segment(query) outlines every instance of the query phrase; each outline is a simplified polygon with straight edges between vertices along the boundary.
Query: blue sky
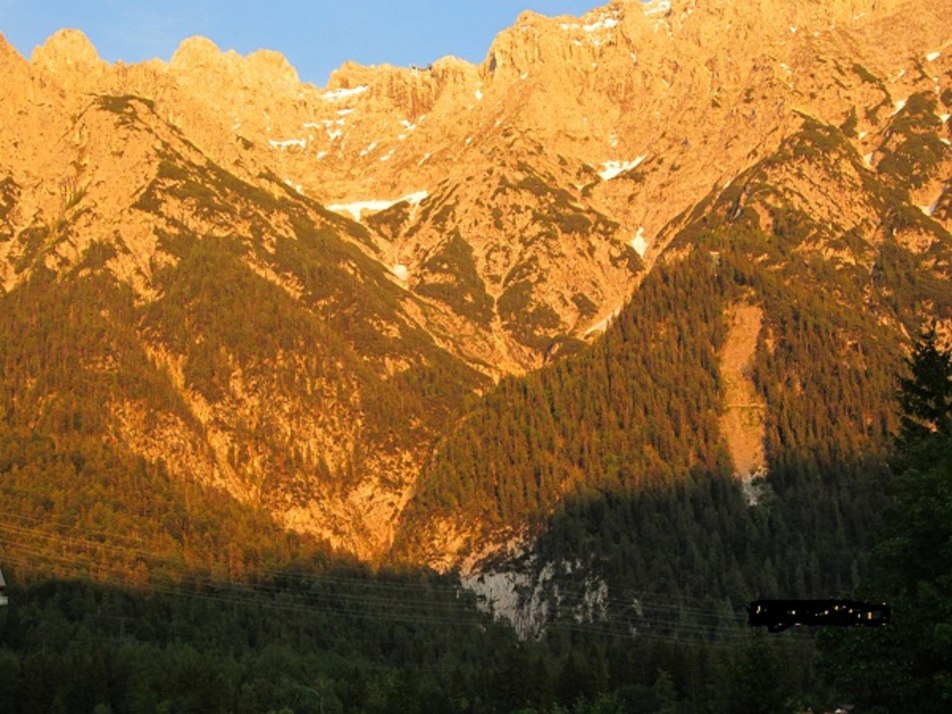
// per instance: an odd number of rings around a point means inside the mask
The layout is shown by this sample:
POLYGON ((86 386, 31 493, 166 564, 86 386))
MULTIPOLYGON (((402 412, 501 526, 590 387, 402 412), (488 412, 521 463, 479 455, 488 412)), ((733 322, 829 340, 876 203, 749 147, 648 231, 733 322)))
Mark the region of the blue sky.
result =
POLYGON ((243 54, 263 47, 283 52, 304 80, 323 86, 330 71, 349 58, 365 64, 425 65, 449 53, 477 63, 483 59, 494 35, 512 23, 522 10, 529 9, 548 15, 579 14, 604 4, 608 0, 0 0, 0 32, 28 59, 33 47, 64 26, 82 29, 105 60, 134 62, 156 57, 168 60, 183 37, 205 34, 223 49, 234 49, 243 54))

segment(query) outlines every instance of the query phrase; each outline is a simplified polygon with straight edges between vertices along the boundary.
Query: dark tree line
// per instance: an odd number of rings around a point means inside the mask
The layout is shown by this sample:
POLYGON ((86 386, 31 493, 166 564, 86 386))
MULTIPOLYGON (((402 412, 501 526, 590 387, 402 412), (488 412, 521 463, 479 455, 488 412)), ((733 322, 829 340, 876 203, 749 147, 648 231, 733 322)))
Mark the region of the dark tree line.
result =
POLYGON ((892 624, 875 630, 828 633, 820 647, 827 683, 842 697, 871 712, 945 712, 952 704, 952 351, 940 345, 934 325, 922 335, 909 360, 908 373, 901 381, 902 426, 889 487, 890 501, 874 551, 873 567, 860 592, 871 600, 888 602, 892 610, 892 624))

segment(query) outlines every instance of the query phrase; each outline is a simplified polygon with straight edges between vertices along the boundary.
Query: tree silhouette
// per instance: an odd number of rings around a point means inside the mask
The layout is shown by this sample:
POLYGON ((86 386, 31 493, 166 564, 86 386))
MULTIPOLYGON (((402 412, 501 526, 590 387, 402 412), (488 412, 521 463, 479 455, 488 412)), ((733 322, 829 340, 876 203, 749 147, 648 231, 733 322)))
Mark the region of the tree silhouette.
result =
POLYGON ((939 347, 935 321, 922 334, 908 362, 911 376, 901 379, 900 403, 902 409, 900 442, 909 446, 932 434, 949 435, 952 430, 952 353, 939 347))
POLYGON ((909 361, 911 377, 901 380, 902 431, 898 440, 900 451, 894 463, 897 472, 890 486, 892 502, 875 555, 875 575, 859 595, 865 598, 884 598, 892 606, 893 624, 876 630, 827 633, 821 642, 821 652, 838 690, 864 711, 901 711, 946 712, 952 703, 952 625, 952 442, 950 423, 952 376, 952 353, 939 347, 934 324, 923 333, 909 361))

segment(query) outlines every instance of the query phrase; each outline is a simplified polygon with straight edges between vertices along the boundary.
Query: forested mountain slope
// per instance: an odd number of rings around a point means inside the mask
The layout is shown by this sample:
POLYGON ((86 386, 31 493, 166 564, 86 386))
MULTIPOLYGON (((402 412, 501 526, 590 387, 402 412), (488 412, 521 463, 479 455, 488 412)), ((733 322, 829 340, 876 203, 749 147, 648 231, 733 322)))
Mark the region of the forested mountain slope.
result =
MULTIPOLYGON (((823 597, 853 585, 881 505, 884 458, 895 426, 895 375, 901 372, 903 346, 924 319, 949 320, 952 298, 949 284, 952 237, 934 212, 916 207, 915 187, 945 180, 952 164, 941 96, 915 94, 890 118, 878 164, 869 165, 850 142, 849 131, 804 116, 801 130, 677 222, 673 238, 630 302, 592 348, 526 377, 507 380, 461 420, 428 461, 397 544, 406 557, 494 573, 519 572, 524 607, 542 621, 558 613, 559 583, 604 579, 609 587, 599 597, 631 605, 631 597, 677 593, 686 602, 729 601, 735 610, 744 600, 760 596, 823 597), (760 473, 739 472, 735 434, 724 416, 742 410, 748 429, 762 440, 765 456, 760 473), (739 309, 754 316, 746 325, 754 352, 742 369, 725 363, 726 348, 739 309), (730 404, 728 373, 750 382, 752 404, 730 404), (496 549, 518 555, 509 565, 479 560, 496 549)), ((491 591, 499 585, 491 574, 480 587, 491 591)))
MULTIPOLYGON (((103 96, 95 98, 75 122, 77 137, 63 137, 59 150, 89 173, 88 185, 65 197, 54 222, 39 214, 5 246, 11 280, 1 299, 0 363, 4 364, 4 428, 49 440, 61 451, 74 439, 93 441, 97 452, 159 464, 178 481, 219 487, 240 500, 275 513, 286 526, 319 533, 337 545, 370 557, 381 542, 426 446, 462 397, 485 379, 437 346, 419 320, 419 303, 398 285, 365 245, 366 230, 287 189, 282 182, 264 173, 255 186, 214 164, 156 114, 148 99, 103 96)), ((26 216, 19 185, 7 182, 13 215, 26 216)), ((67 490, 89 482, 82 477, 57 484, 67 490)))
POLYGON ((740 607, 754 597, 828 597, 854 590, 866 570, 872 537, 883 521, 904 358, 924 322, 947 341, 952 319, 952 56, 948 7, 923 0, 814 1, 618 0, 577 18, 523 14, 496 38, 479 66, 446 57, 427 67, 342 66, 323 89, 302 82, 281 54, 222 51, 204 38, 187 38, 169 62, 108 65, 79 30, 59 31, 25 60, 0 37, 0 557, 14 606, 0 614, 0 691, 15 691, 18 710, 194 710, 538 711, 806 710, 813 648, 809 635, 764 643, 740 626, 740 607), (513 621, 516 633, 491 621, 487 608, 513 621))
MULTIPOLYGON (((0 357, 4 366, 2 423, 15 443, 41 441, 74 472, 17 481, 16 489, 97 489, 106 480, 108 458, 164 474, 179 498, 194 489, 221 491, 274 522, 374 562, 393 556, 448 568, 496 549, 514 534, 533 533, 576 495, 607 489, 630 496, 647 484, 678 482, 697 470, 737 475, 750 501, 756 474, 809 473, 811 464, 875 454, 890 424, 885 395, 904 340, 922 318, 948 318, 949 55, 942 7, 922 2, 685 2, 614 2, 576 19, 524 14, 495 40, 480 66, 447 57, 426 68, 343 66, 323 89, 302 82, 280 54, 262 51, 243 57, 200 38, 185 40, 170 62, 108 65, 79 31, 59 31, 26 59, 0 41, 4 82, 0 113, 0 357), (841 394, 844 398, 808 407, 807 394, 841 394)), ((123 511, 133 497, 118 490, 113 512, 123 511)))

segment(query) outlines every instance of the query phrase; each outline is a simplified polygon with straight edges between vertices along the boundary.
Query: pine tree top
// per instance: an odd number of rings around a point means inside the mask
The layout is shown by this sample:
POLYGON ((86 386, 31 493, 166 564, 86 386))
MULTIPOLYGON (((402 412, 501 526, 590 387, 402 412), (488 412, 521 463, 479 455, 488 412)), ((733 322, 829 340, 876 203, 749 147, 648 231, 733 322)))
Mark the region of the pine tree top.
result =
POLYGON ((900 379, 900 405, 902 409, 900 443, 908 445, 919 441, 933 434, 948 435, 952 432, 952 351, 943 348, 940 344, 935 321, 922 332, 907 362, 911 376, 900 379))

